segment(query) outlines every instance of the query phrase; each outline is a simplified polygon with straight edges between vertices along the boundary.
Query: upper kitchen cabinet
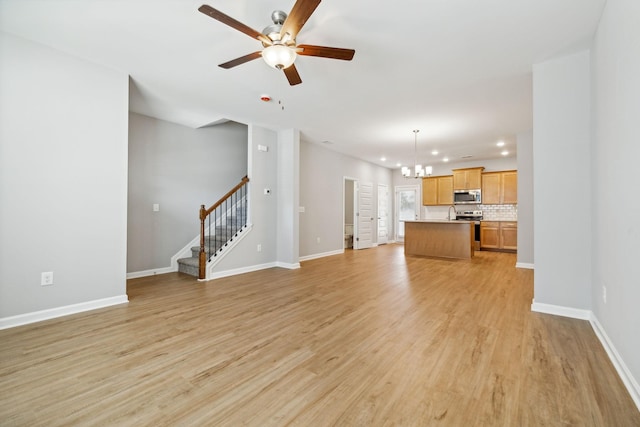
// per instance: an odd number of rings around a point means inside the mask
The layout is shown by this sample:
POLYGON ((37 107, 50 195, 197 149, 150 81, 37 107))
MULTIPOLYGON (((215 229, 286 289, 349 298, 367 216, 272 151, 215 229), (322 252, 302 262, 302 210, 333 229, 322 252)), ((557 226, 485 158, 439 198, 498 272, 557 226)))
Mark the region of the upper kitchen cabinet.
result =
POLYGON ((476 190, 481 188, 482 184, 482 172, 484 169, 484 167, 475 167, 477 168, 454 169, 453 172, 453 190, 476 190))
POLYGON ((423 205, 427 206, 442 205, 453 205, 453 176, 439 176, 437 177, 431 177, 423 178, 422 183, 422 195, 423 205))
POLYGON ((491 172, 482 174, 482 204, 517 204, 517 171, 503 171, 499 172, 491 172))

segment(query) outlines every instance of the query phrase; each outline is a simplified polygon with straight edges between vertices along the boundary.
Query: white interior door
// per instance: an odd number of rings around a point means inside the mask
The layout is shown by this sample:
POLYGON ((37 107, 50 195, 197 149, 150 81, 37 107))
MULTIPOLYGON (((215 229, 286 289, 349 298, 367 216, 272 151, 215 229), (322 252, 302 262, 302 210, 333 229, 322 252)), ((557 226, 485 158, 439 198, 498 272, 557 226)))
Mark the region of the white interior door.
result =
POLYGON ((382 184, 378 184, 378 210, 377 225, 378 223, 377 232, 378 235, 377 242, 379 245, 388 243, 388 232, 389 234, 388 225, 388 189, 387 185, 382 184))
POLYGON ((414 220, 419 219, 420 200, 419 199, 419 186, 399 186, 395 188, 396 201, 395 205, 396 219, 396 241, 404 241, 404 220, 414 220))
POLYGON ((355 182, 355 193, 357 201, 357 210, 356 214, 357 222, 357 229, 354 236, 354 249, 361 249, 373 247, 373 223, 374 219, 373 210, 373 187, 372 183, 355 182))

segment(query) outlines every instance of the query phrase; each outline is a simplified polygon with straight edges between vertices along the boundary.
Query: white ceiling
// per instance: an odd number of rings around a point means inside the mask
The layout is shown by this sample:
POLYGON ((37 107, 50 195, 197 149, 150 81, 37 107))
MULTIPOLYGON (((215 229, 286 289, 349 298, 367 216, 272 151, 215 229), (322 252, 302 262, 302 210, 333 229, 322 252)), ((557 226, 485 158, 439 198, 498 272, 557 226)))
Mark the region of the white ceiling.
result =
POLYGON ((392 3, 373 0, 324 0, 297 36, 297 43, 356 49, 352 62, 303 56, 295 62, 304 83, 291 87, 282 72, 271 68, 259 59, 226 71, 216 65, 260 49, 261 43, 197 11, 204 2, 259 31, 271 23, 270 16, 275 8, 290 12, 295 0, 164 0, 146 1, 124 0, 0 0, 0 29, 130 74, 134 82, 130 110, 196 128, 224 119, 257 124, 273 129, 300 128, 303 140, 325 144, 328 148, 391 168, 414 162, 414 129, 418 129, 418 160, 423 164, 435 164, 447 155, 453 163, 470 154, 475 160, 501 157, 495 143, 503 139, 511 156, 516 154, 516 133, 532 130, 532 64, 589 47, 606 0, 399 0, 392 3), (267 103, 260 101, 261 94, 269 94, 273 100, 267 103), (434 149, 441 151, 437 157, 429 153, 434 149))

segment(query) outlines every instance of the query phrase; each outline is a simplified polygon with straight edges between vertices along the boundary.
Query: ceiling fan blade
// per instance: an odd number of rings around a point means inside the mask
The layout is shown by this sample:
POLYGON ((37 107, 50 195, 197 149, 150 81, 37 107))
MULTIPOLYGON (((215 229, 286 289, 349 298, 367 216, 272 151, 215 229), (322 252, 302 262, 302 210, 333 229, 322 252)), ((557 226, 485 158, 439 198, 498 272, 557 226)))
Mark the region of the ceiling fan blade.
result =
POLYGON ((298 33, 315 10, 321 1, 322 0, 297 0, 282 27, 280 33, 282 39, 284 39, 286 33, 290 34, 290 39, 295 39, 298 33))
POLYGON ((202 13, 247 35, 260 41, 271 45, 272 43, 270 39, 261 33, 225 14, 207 5, 202 5, 197 9, 202 13))
POLYGON ((312 56, 344 60, 348 61, 352 59, 356 51, 352 49, 348 49, 329 47, 310 45, 297 45, 297 54, 300 55, 312 56))
POLYGON ((293 86, 302 83, 302 81, 298 72, 294 64, 283 70, 288 80, 290 85, 293 86))
POLYGON ((242 64, 261 57, 261 51, 257 51, 232 60, 222 64, 219 64, 219 67, 226 69, 229 69, 242 64))

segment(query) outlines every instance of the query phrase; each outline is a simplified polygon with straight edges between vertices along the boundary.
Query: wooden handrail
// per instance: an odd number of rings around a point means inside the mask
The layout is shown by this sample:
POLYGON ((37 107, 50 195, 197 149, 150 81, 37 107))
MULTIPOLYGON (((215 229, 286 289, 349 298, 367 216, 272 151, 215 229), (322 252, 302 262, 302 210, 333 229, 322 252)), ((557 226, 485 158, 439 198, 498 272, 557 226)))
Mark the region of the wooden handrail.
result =
POLYGON ((223 202, 244 185, 249 182, 249 179, 246 175, 237 185, 210 207, 208 209, 204 209, 204 205, 201 206, 200 213, 200 220, 202 221, 215 209, 220 206, 223 202))
POLYGON ((249 182, 248 176, 244 176, 238 184, 215 203, 207 209, 205 205, 201 205, 199 214, 200 220, 200 240, 199 263, 199 279, 205 279, 206 275, 206 268, 207 258, 205 248, 205 220, 210 214, 229 198, 249 182))

